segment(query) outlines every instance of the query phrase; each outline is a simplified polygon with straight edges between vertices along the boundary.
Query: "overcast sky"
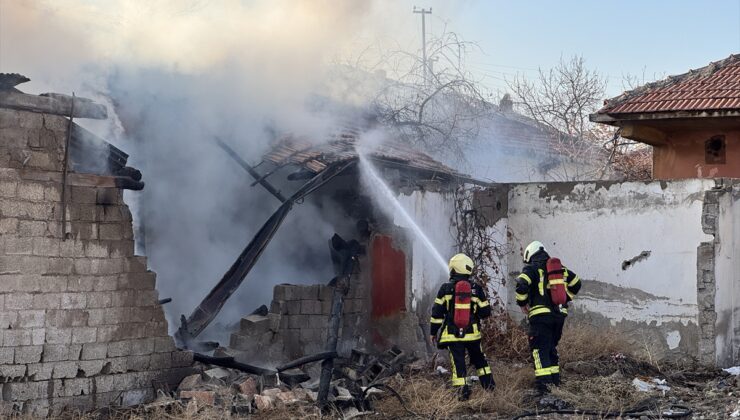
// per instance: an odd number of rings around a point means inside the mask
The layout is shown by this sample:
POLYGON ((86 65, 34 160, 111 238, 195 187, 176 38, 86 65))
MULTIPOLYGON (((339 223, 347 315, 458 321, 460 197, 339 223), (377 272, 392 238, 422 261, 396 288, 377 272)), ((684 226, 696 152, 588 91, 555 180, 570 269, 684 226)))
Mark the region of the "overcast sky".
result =
POLYGON ((446 21, 449 29, 480 45, 482 52, 471 53, 469 67, 485 77, 485 82, 493 89, 506 87, 503 79, 514 77, 518 71, 530 76, 539 67, 547 68, 555 65, 561 56, 582 55, 589 66, 599 71, 609 78, 608 95, 613 96, 621 93, 623 73, 642 77, 644 71, 647 81, 667 75, 678 74, 740 52, 740 0, 641 0, 595 1, 561 0, 555 1, 515 0, 480 0, 460 1, 404 0, 406 5, 391 13, 407 13, 409 25, 414 25, 420 42, 420 16, 410 13, 413 6, 433 8, 427 31, 439 31, 446 21))

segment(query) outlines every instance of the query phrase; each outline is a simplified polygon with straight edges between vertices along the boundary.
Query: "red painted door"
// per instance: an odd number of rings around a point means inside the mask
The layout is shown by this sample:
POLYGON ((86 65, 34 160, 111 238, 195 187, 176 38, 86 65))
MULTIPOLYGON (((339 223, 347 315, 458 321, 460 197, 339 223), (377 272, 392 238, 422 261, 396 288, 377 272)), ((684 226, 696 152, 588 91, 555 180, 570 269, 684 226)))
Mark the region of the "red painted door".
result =
POLYGON ((372 282, 372 317, 377 318, 397 314, 405 309, 406 273, 406 258, 404 252, 393 247, 392 236, 378 235, 373 238, 372 245, 372 268, 371 272, 372 282))

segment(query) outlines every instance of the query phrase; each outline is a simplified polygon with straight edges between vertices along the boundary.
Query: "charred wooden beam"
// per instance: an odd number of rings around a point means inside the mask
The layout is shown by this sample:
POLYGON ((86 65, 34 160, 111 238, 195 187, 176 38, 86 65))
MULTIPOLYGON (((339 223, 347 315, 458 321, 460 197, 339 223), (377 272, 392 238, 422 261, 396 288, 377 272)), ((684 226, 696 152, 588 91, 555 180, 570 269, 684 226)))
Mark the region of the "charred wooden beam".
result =
POLYGON ((262 253, 273 237, 296 201, 303 199, 309 194, 322 186, 356 162, 348 161, 332 165, 317 175, 305 184, 280 206, 256 234, 222 278, 213 288, 188 318, 182 317, 181 324, 176 335, 187 347, 188 342, 201 333, 215 317, 228 299, 241 284, 258 260, 262 253))
POLYGON ((324 352, 315 354, 302 357, 277 367, 275 369, 279 372, 297 367, 302 366, 309 363, 330 359, 336 358, 338 355, 336 351, 326 351, 324 352))
MULTIPOLYGON (((349 289, 351 276, 355 269, 357 258, 361 251, 361 247, 357 241, 346 242, 340 236, 335 234, 329 242, 332 260, 337 276, 333 281, 334 285, 331 312, 328 328, 328 336, 326 348, 326 353, 336 352, 343 309, 343 300, 349 289)), ((334 366, 334 358, 329 358, 322 361, 317 402, 320 408, 324 408, 327 403, 334 366)))
POLYGON ((58 115, 68 117, 70 114, 74 117, 79 118, 107 119, 107 108, 103 105, 96 103, 89 99, 85 98, 75 98, 74 113, 72 107, 73 99, 67 95, 52 93, 37 95, 26 94, 16 90, 2 90, 0 93, 0 107, 28 111, 58 115))
POLYGON ((209 364, 238 370, 255 375, 274 375, 278 373, 273 370, 247 364, 236 361, 233 357, 217 357, 209 356, 199 353, 194 353, 192 358, 196 361, 209 364))
POLYGON ((246 171, 261 185, 274 196, 283 203, 285 203, 286 199, 279 190, 275 189, 270 183, 266 181, 265 177, 261 177, 259 173, 255 171, 253 167, 244 160, 228 145, 216 136, 214 139, 219 146, 246 171))

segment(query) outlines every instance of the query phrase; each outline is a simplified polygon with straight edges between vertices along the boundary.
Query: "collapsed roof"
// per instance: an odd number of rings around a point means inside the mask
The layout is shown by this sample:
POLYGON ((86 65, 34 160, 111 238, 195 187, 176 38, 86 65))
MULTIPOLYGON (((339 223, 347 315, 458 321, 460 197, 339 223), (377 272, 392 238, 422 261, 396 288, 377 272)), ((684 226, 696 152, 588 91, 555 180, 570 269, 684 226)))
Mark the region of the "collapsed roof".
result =
POLYGON ((263 156, 264 160, 281 167, 289 165, 295 165, 312 174, 317 174, 334 164, 357 160, 359 156, 358 148, 367 150, 368 157, 385 166, 394 167, 415 171, 423 174, 431 179, 435 179, 451 182, 460 182, 478 184, 485 184, 455 170, 436 160, 430 156, 396 140, 387 140, 373 144, 360 144, 359 140, 360 134, 358 130, 350 128, 343 128, 339 133, 332 135, 329 140, 321 143, 314 142, 304 137, 287 136, 277 141, 271 150, 263 156))

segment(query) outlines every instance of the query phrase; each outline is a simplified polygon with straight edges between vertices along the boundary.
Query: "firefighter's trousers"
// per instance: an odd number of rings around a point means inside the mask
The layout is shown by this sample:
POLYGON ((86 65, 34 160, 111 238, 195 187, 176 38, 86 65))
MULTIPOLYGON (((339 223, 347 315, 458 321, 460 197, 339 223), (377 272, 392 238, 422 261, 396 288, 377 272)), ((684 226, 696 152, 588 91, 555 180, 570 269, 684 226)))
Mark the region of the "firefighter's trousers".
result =
POLYGON ((541 391, 547 391, 547 385, 556 383, 552 374, 559 374, 558 357, 556 347, 556 336, 559 336, 558 331, 558 323, 553 314, 545 314, 535 316, 529 319, 529 343, 533 358, 537 388, 541 391))
POLYGON ((559 357, 557 347, 562 336, 566 315, 560 314, 553 314, 554 322, 555 323, 553 331, 553 344, 550 355, 551 355, 551 378, 554 385, 560 385, 561 379, 559 364, 559 357))
POLYGON ((476 369, 476 373, 484 389, 493 389, 495 385, 490 367, 483 352, 481 345, 481 340, 467 341, 450 342, 447 346, 450 354, 452 375, 452 386, 466 386, 467 370, 465 356, 467 351, 471 363, 476 369))

